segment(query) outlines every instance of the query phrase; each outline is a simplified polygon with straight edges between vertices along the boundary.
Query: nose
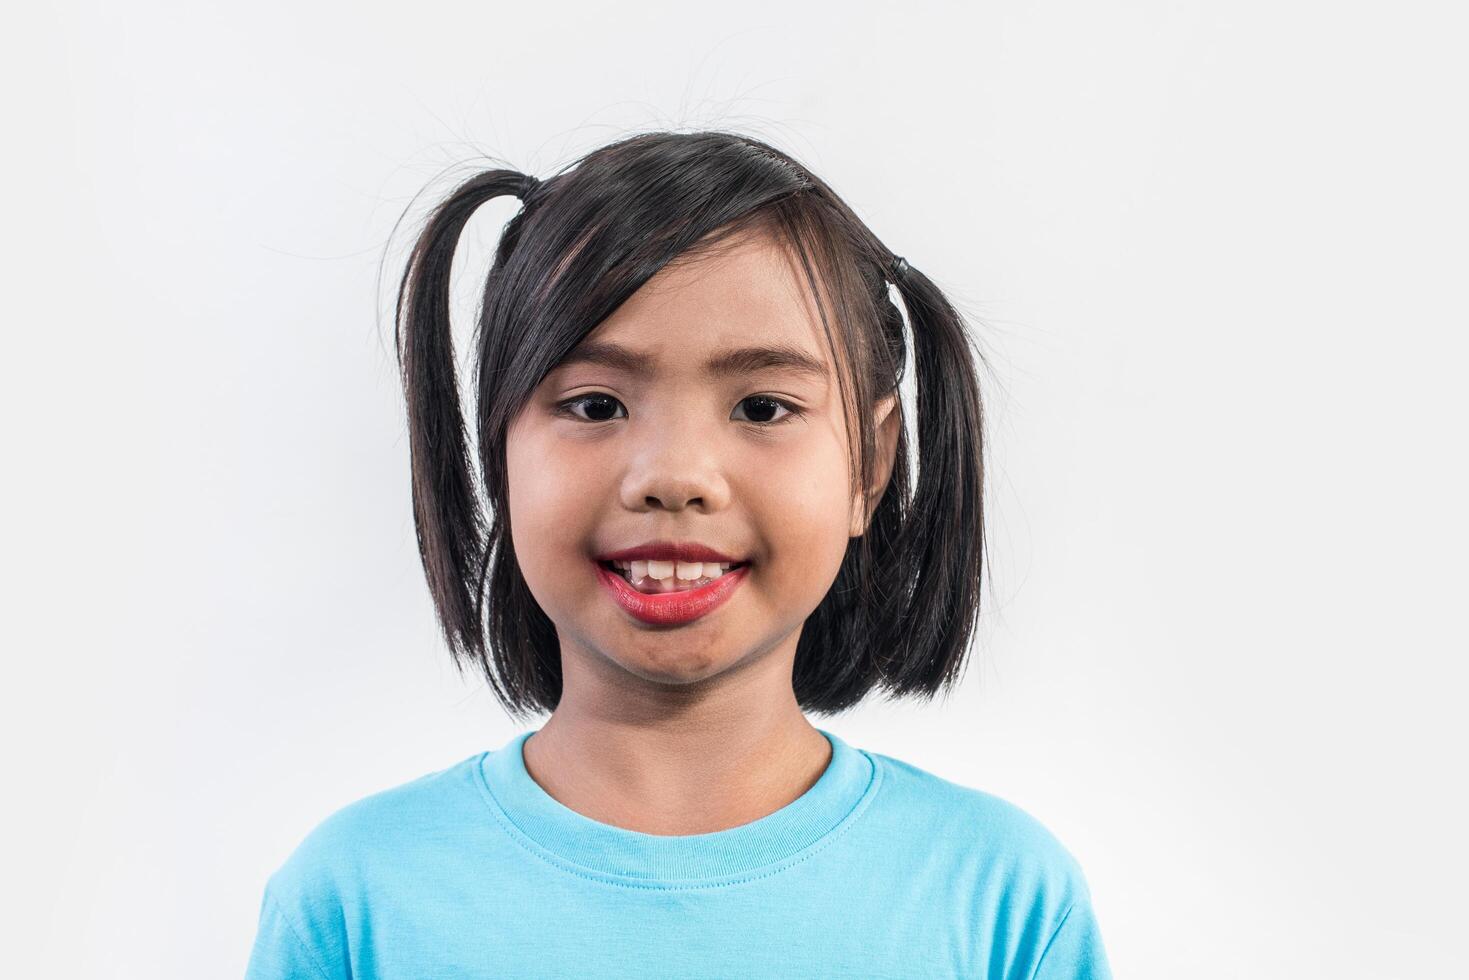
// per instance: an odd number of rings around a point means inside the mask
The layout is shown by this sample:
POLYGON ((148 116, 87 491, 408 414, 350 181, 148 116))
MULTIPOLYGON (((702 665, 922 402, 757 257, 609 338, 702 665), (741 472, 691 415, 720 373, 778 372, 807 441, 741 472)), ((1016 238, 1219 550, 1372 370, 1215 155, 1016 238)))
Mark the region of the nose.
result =
POLYGON ((621 490, 622 504, 631 511, 661 510, 676 511, 692 508, 708 513, 723 509, 729 504, 731 492, 722 470, 716 449, 708 435, 686 430, 650 434, 637 448, 623 480, 621 490))

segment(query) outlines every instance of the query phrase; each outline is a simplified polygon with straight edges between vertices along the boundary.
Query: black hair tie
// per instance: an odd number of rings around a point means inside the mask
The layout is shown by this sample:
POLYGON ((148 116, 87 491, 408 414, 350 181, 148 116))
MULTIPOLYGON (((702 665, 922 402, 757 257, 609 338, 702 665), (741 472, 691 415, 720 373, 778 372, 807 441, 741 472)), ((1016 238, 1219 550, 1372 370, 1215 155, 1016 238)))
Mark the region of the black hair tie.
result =
POLYGON ((890 275, 894 282, 901 281, 905 276, 909 268, 907 261, 903 256, 893 255, 890 264, 890 275))
POLYGON ((516 196, 520 198, 523 204, 527 202, 528 198, 538 190, 541 185, 541 181, 537 177, 527 174, 521 174, 521 182, 516 196))

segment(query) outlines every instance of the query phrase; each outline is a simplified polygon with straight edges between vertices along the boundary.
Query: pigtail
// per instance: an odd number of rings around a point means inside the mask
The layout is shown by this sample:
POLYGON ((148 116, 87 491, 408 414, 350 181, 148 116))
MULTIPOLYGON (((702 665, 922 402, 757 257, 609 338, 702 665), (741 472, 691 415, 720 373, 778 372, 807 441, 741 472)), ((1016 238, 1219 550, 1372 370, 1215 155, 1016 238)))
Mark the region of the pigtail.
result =
POLYGON ((411 463, 412 504, 420 556, 444 636, 456 659, 466 653, 480 660, 484 645, 478 602, 485 545, 485 519, 474 484, 465 423, 461 412, 450 321, 450 274, 454 253, 465 224, 482 204, 504 193, 523 196, 535 187, 535 180, 510 169, 486 171, 461 184, 430 216, 413 249, 399 287, 395 319, 395 344, 407 405, 411 463))
POLYGON ((983 517, 983 419, 975 357, 962 317, 932 281, 897 257, 891 275, 908 311, 916 373, 918 465, 918 484, 898 532, 892 539, 896 567, 887 570, 902 587, 887 594, 888 609, 875 620, 893 629, 878 645, 893 654, 886 662, 889 686, 902 691, 935 692, 955 681, 979 613, 984 544, 983 517))

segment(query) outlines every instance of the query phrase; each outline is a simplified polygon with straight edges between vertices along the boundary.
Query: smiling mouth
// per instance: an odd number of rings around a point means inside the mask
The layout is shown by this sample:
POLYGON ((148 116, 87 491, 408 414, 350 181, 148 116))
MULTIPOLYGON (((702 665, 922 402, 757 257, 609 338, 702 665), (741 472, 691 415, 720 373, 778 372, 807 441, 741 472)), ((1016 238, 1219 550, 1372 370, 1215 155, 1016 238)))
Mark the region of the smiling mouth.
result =
POLYGON ((604 561, 597 562, 600 566, 619 575, 637 591, 646 594, 660 594, 691 591, 708 585, 728 573, 745 566, 749 562, 713 563, 692 563, 668 561, 604 561))

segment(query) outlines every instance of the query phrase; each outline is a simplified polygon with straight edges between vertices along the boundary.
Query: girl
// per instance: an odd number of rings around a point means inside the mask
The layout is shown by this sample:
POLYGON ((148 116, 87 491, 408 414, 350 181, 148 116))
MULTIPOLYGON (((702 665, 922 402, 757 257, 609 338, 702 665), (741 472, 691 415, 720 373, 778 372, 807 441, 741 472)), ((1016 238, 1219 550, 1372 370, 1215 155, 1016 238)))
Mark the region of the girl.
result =
POLYGON ((739 134, 642 134, 599 149, 545 182, 505 169, 473 177, 431 214, 399 287, 397 345, 408 404, 414 511, 423 566, 455 662, 476 664, 512 718, 550 712, 545 723, 498 748, 342 808, 315 828, 267 882, 249 978, 714 977, 972 977, 1036 980, 1109 976, 1084 876, 1068 852, 1032 817, 995 797, 848 743, 805 717, 844 711, 873 690, 928 699, 957 680, 978 612, 983 549, 981 408, 975 360, 960 316, 931 281, 888 250, 824 182, 773 147, 739 134), (504 229, 486 285, 476 337, 476 457, 469 452, 450 339, 450 270, 459 233, 480 204, 509 193, 524 205, 504 229), (911 487, 899 386, 909 354, 890 282, 908 313, 916 375, 917 489, 911 487), (472 462, 480 466, 490 509, 481 512, 472 462))

